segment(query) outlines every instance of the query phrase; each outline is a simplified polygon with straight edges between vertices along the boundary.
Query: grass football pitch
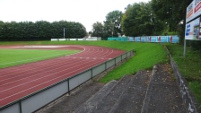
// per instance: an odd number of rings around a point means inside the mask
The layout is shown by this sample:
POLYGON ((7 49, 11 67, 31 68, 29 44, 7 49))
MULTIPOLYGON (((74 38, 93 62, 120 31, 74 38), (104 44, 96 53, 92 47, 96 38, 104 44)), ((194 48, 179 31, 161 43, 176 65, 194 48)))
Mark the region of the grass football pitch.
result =
POLYGON ((22 49, 0 49, 0 68, 4 68, 8 67, 13 66, 24 64, 32 62, 35 62, 52 58, 54 58, 66 55, 74 54, 80 51, 76 50, 44 50, 22 49))

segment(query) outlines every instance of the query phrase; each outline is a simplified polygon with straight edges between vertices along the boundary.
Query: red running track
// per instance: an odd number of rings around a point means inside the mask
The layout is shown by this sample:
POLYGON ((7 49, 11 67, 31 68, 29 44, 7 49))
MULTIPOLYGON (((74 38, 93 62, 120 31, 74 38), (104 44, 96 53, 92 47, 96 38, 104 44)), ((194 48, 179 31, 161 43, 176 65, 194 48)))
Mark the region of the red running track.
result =
POLYGON ((0 48, 4 48, 29 49, 33 49, 31 48, 38 49, 69 49, 82 50, 80 53, 68 56, 65 56, 57 58, 42 61, 38 62, 21 65, 8 68, 0 69, 0 108, 8 104, 18 100, 26 96, 41 90, 45 88, 61 81, 69 77, 77 74, 83 71, 102 63, 112 58, 114 58, 126 52, 123 51, 109 48, 93 46, 70 45, 66 45, 64 46, 10 46, 8 47, 4 46, 0 46, 0 48))

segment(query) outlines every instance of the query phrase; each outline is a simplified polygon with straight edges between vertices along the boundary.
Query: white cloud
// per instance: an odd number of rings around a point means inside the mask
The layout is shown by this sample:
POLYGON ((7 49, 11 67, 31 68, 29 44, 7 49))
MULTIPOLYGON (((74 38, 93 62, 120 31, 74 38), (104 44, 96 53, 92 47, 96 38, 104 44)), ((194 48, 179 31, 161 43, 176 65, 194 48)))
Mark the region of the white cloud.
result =
POLYGON ((128 4, 132 4, 136 2, 147 2, 151 0, 0 0, 0 20, 5 21, 18 21, 16 22, 25 21, 34 21, 45 20, 50 22, 62 20, 73 21, 82 23, 86 28, 89 32, 92 28, 92 24, 98 21, 102 23, 105 19, 105 16, 110 12, 114 10, 117 10, 124 11, 124 9, 128 4))

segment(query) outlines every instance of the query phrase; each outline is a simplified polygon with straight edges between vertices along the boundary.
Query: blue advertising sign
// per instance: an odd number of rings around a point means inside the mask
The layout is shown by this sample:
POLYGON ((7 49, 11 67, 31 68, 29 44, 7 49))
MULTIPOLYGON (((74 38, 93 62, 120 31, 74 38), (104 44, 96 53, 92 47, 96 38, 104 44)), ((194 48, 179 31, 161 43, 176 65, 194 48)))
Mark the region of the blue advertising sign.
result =
POLYGON ((201 26, 200 28, 201 25, 200 20, 201 20, 199 16, 198 18, 186 24, 185 39, 188 40, 201 40, 201 26))
POLYGON ((201 40, 201 23, 200 25, 201 21, 200 23, 201 19, 201 0, 193 0, 186 9, 186 22, 185 37, 186 40, 201 40))

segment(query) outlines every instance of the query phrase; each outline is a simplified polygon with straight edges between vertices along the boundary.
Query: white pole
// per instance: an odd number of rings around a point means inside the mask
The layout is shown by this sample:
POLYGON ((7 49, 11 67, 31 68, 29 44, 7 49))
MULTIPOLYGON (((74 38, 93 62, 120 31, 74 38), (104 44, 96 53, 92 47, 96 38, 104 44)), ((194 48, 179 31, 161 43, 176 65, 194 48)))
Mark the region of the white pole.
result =
POLYGON ((65 28, 63 28, 63 35, 65 39, 65 28))

